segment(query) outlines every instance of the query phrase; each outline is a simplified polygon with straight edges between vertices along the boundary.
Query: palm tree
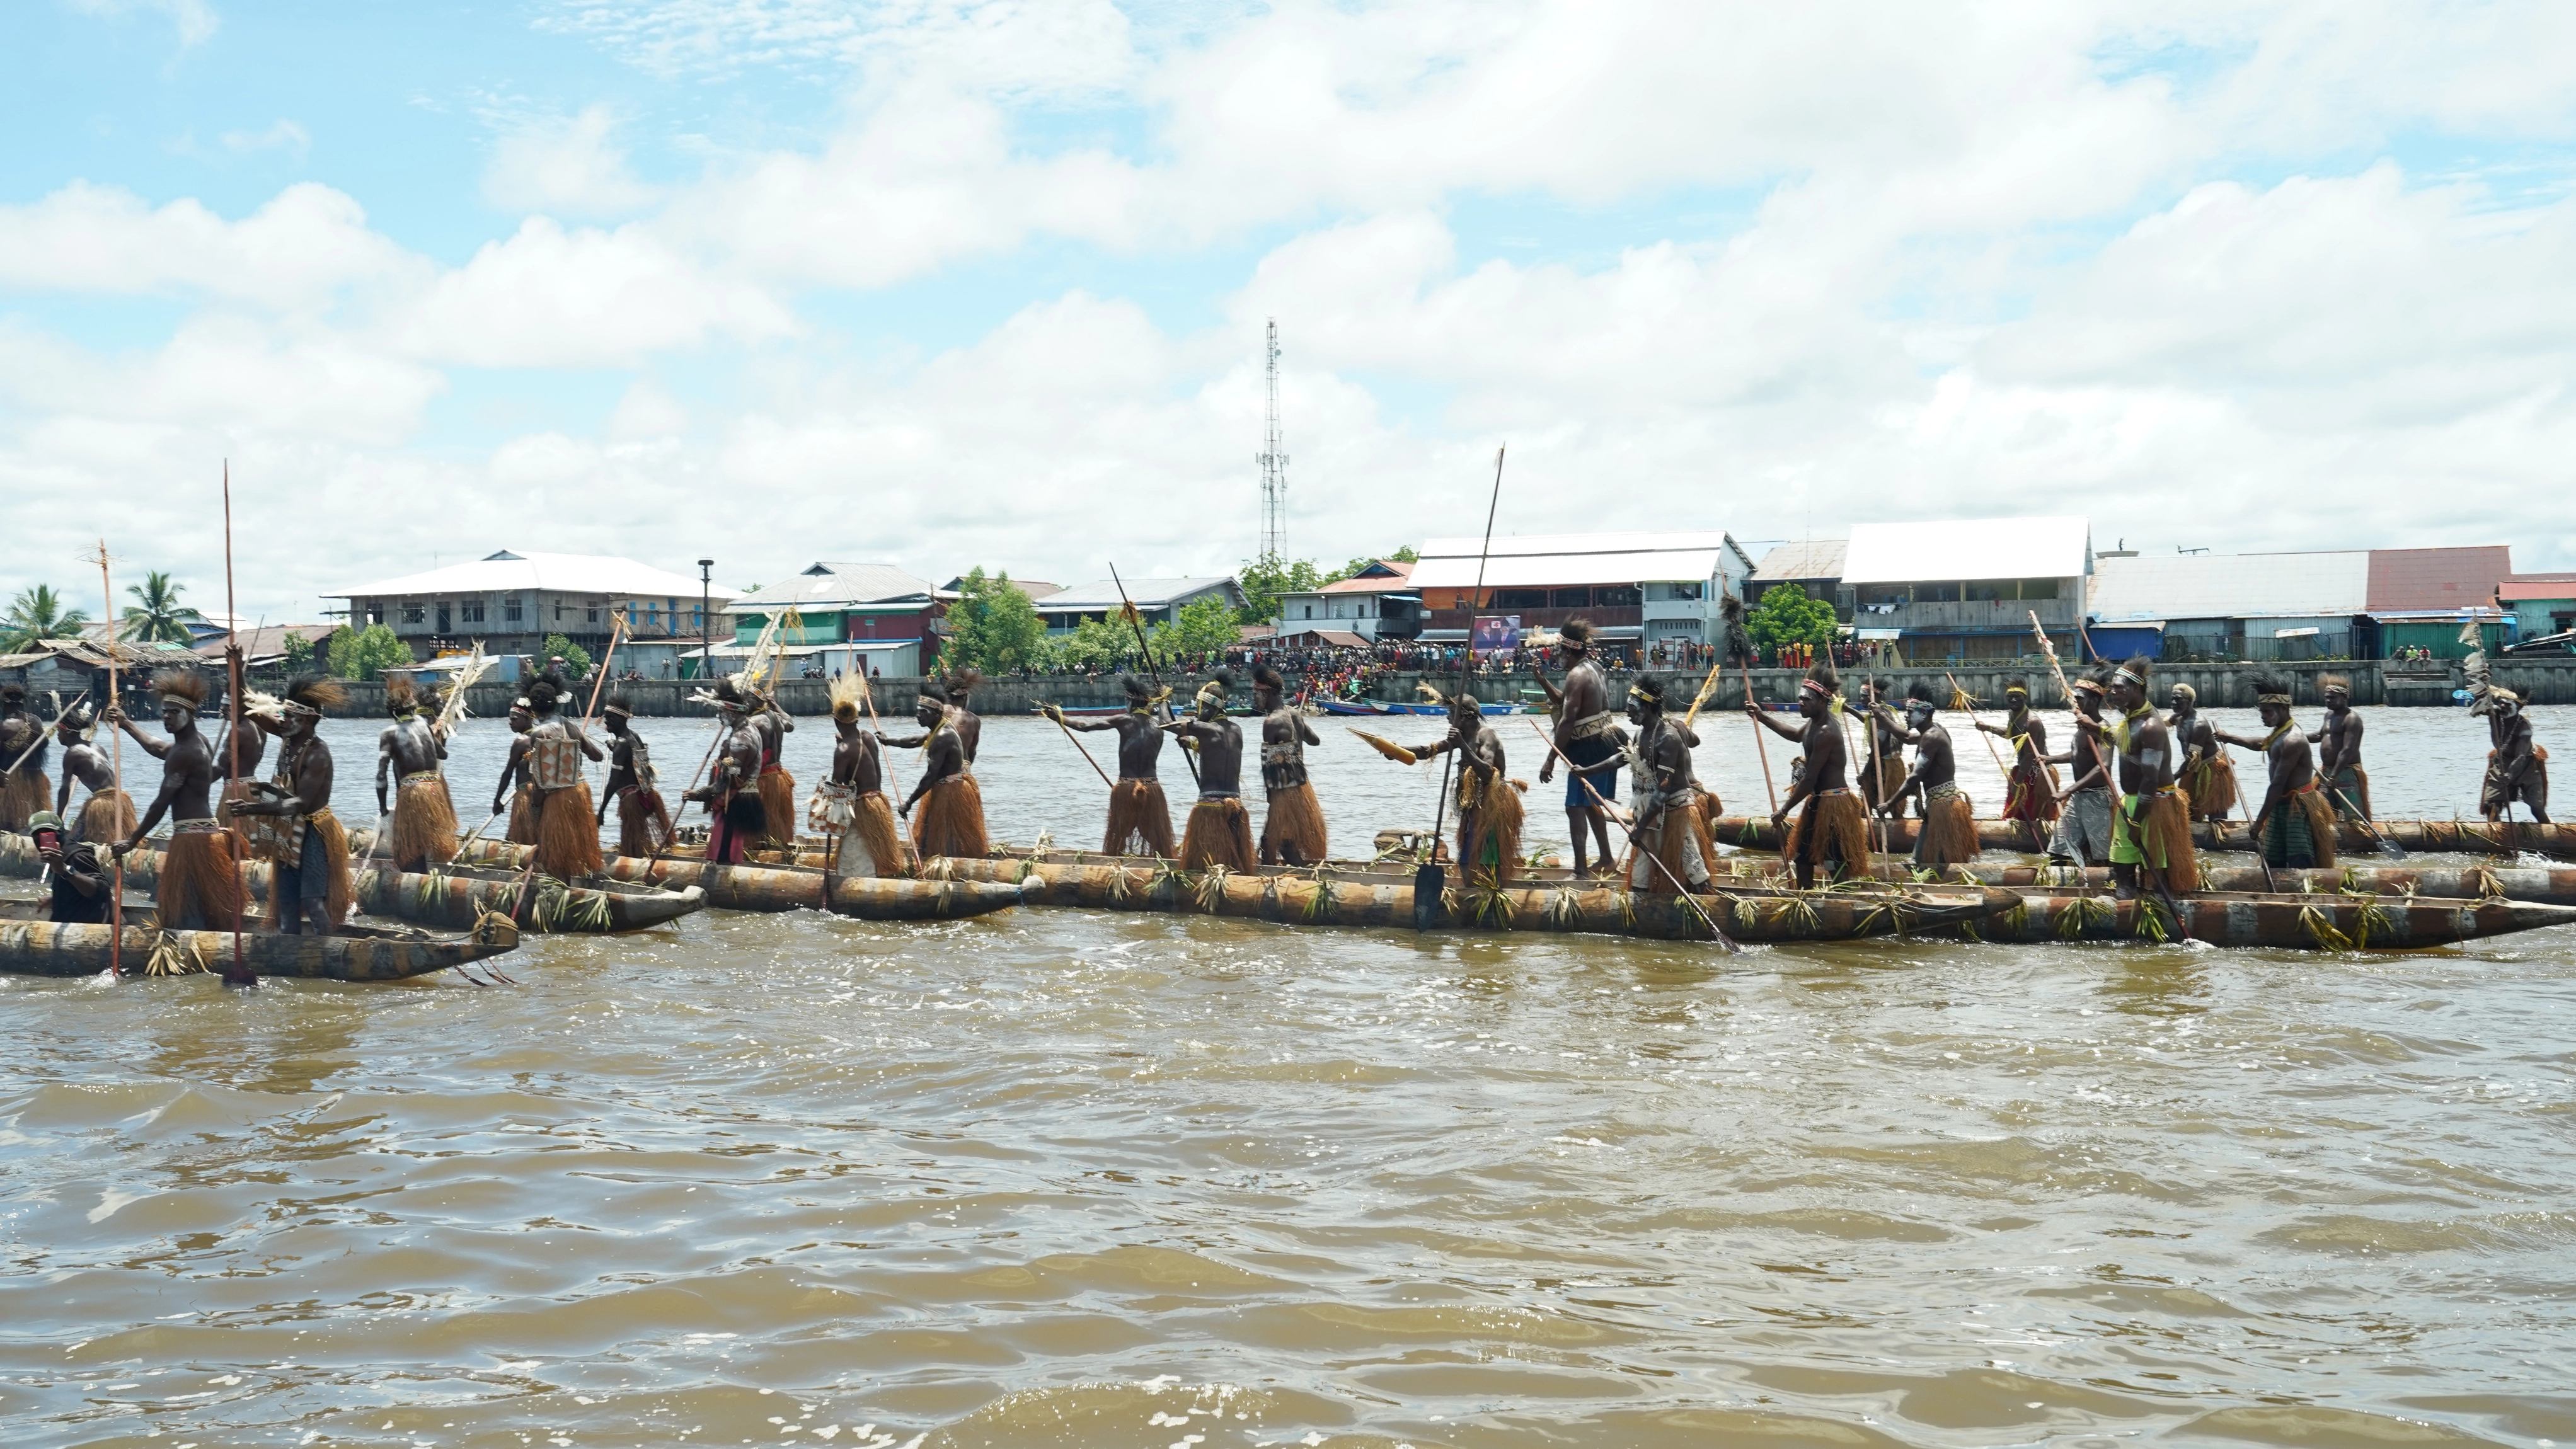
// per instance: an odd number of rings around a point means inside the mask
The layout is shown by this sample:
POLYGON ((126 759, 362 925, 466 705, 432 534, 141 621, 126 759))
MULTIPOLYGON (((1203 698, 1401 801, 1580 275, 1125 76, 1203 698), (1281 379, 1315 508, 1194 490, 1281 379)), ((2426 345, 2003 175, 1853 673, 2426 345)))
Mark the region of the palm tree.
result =
POLYGON ((84 611, 64 608, 64 601, 48 584, 38 584, 16 596, 4 620, 0 618, 0 646, 13 653, 29 651, 38 641, 54 638, 76 637, 88 620, 84 611))
POLYGON ((121 634, 128 640, 193 645, 196 641, 187 624, 204 621, 198 609, 177 602, 185 586, 173 583, 167 573, 148 572, 144 584, 129 586, 128 592, 140 602, 123 610, 121 634))

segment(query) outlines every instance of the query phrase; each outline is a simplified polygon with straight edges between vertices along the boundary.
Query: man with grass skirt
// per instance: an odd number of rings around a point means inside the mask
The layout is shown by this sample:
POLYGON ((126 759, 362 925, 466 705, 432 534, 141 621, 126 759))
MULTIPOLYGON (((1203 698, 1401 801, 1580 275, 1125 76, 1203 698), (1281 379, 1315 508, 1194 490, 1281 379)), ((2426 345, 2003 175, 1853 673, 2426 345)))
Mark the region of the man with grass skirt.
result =
POLYGON ((1772 817, 1774 828, 1782 832, 1782 859, 1793 867, 1800 889, 1813 888, 1819 865, 1829 866, 1829 880, 1868 874, 1872 867, 1867 809, 1846 783, 1847 754, 1838 716, 1838 673, 1828 657, 1811 664, 1801 685, 1797 707, 1803 723, 1794 729, 1780 723, 1749 699, 1744 710, 1754 723, 1802 745, 1801 768, 1794 774, 1788 796, 1772 817), (1794 827, 1788 821, 1793 810, 1799 817, 1794 827))
POLYGON ((441 764, 446 752, 429 719, 423 717, 421 700, 409 680, 396 675, 386 681, 386 708, 391 721, 380 734, 375 787, 380 816, 389 813, 390 853, 397 871, 417 873, 452 861, 457 849, 457 822, 441 764))
POLYGON ((2238 736, 2217 730, 2214 737, 2223 742, 2263 753, 2267 760, 2268 787, 2251 828, 2253 837, 2265 863, 2277 868, 2330 868, 2336 864, 2336 820, 2319 787, 2311 744, 2292 722, 2292 680, 2279 674, 2254 675, 2259 717, 2269 732, 2259 738, 2238 736))
POLYGON ((947 689, 936 681, 925 681, 917 700, 916 718, 926 732, 900 738, 879 736, 882 744, 924 750, 923 779, 901 808, 910 816, 915 849, 923 863, 937 857, 980 859, 989 854, 989 838, 978 785, 969 771, 964 737, 958 727, 947 689))
POLYGON ((711 819, 704 857, 710 865, 734 865, 749 861, 751 851, 767 832, 767 814, 758 783, 763 739, 746 721, 748 702, 735 677, 719 678, 712 692, 700 691, 693 698, 717 707, 720 733, 706 787, 684 793, 683 800, 704 803, 711 819))
POLYGON ((1229 670, 1217 669, 1195 695, 1193 717, 1161 726, 1195 749, 1199 759, 1200 794, 1188 818, 1180 853, 1182 869, 1203 870, 1219 865, 1237 873, 1254 870, 1256 859, 1248 813, 1240 798, 1240 772, 1243 742, 1241 728, 1226 715, 1226 703, 1235 678, 1229 670))
POLYGON ((48 882, 48 921, 57 924, 111 924, 115 876, 97 844, 69 840, 57 815, 49 811, 39 811, 28 821, 28 829, 48 882))
POLYGON ((354 908, 355 892, 346 833, 330 806, 335 769, 330 749, 315 731, 326 710, 346 703, 346 689, 334 681, 307 674, 289 682, 278 702, 280 750, 273 778, 233 805, 234 816, 244 821, 244 832, 264 842, 263 856, 271 862, 270 917, 286 932, 299 935, 309 920, 316 934, 330 936, 354 908))
POLYGON ((608 773, 603 799, 596 808, 595 823, 604 824, 605 813, 613 804, 620 816, 617 854, 647 859, 661 854, 674 835, 673 825, 658 788, 658 778, 647 741, 632 728, 633 704, 628 694, 612 694, 602 707, 602 721, 611 738, 608 773))
POLYGON ((904 860, 891 805, 883 793, 881 747, 874 735, 858 727, 868 686, 865 676, 852 671, 832 680, 829 691, 837 736, 829 779, 819 784, 808 808, 808 825, 831 842, 829 867, 835 874, 864 877, 903 875, 904 860))
POLYGON ((1707 884, 1717 852, 1701 805, 1691 752, 1696 737, 1664 712, 1669 701, 1666 681, 1654 675, 1640 675, 1629 690, 1629 714, 1640 730, 1629 757, 1633 765, 1631 796, 1634 844, 1626 882, 1634 890, 1675 893, 1707 884))
POLYGON ((2071 681, 2070 688, 2075 727, 2066 752, 2047 757, 2051 763, 2068 763, 2073 778, 2055 799, 2063 809, 2046 852, 2058 864, 2088 867, 2109 864, 2113 809, 2111 768, 2097 737, 2100 712, 2111 672, 2107 664, 2071 681))
POLYGON ((765 812, 766 828, 760 847, 771 850, 793 851, 795 847, 796 781, 782 764, 784 735, 794 730, 794 721, 770 695, 746 682, 743 687, 744 696, 754 707, 746 724, 760 739, 760 764, 756 782, 765 812))
POLYGON ((114 704, 105 716, 163 764, 163 779, 154 800, 126 838, 113 847, 119 859, 138 847, 167 813, 174 827, 157 876, 156 895, 160 925, 165 930, 239 930, 247 907, 233 836, 215 821, 211 801, 217 768, 212 749, 196 727, 196 715, 210 693, 207 680, 192 667, 173 667, 154 674, 151 688, 160 701, 166 738, 145 735, 114 704))
POLYGON ((1267 803, 1260 843, 1261 863, 1303 867, 1327 859, 1327 826, 1304 762, 1303 748, 1320 742, 1301 708, 1288 701, 1283 678, 1266 664, 1253 666, 1255 709, 1262 714, 1261 768, 1267 803))
MULTIPOLYGON (((534 716, 530 700, 523 694, 513 700, 507 711, 507 726, 514 737, 503 782, 509 800, 505 836, 507 843, 533 846, 536 842, 534 813, 530 807, 530 793, 524 753, 518 746, 533 726, 534 716)), ((495 813, 499 813, 500 805, 496 797, 495 813)))
MULTIPOLYGON (((1481 705, 1471 693, 1462 690, 1446 700, 1451 728, 1441 740, 1424 746, 1396 747, 1390 758, 1419 762, 1449 751, 1458 755, 1454 807, 1457 813, 1456 860, 1466 886, 1493 891, 1507 885, 1520 870, 1525 813, 1519 796, 1526 785, 1508 778, 1505 748, 1498 733, 1484 726, 1481 705)), ((1384 754, 1389 746, 1370 738, 1384 754)))
POLYGON ((75 700, 55 727, 55 738, 63 747, 63 772, 53 808, 58 819, 67 808, 72 787, 76 781, 86 787, 90 793, 67 836, 70 841, 110 845, 130 834, 136 818, 131 799, 118 787, 110 757, 94 743, 94 721, 87 699, 75 700))
POLYGON ((23 832, 36 812, 45 811, 51 795, 47 787, 47 725, 29 705, 26 686, 15 683, 0 684, 0 830, 23 832))
POLYGON ((2168 693, 2172 708, 2166 724, 2174 747, 2182 755, 2176 778, 2188 799, 2193 819, 2222 821, 2228 818, 2237 802, 2238 788, 2232 762, 2220 745, 2210 723, 2199 715, 2195 687, 2178 681, 2168 693))
POLYGON ((2153 705, 2150 686, 2151 662, 2142 654, 2131 658, 2114 670, 2106 697, 2110 721, 2079 720, 2078 730, 2108 739, 2115 749, 2120 795, 2115 808, 2110 855, 2116 897, 2123 900, 2134 899, 2142 882, 2162 899, 2178 923, 2181 919, 2179 899, 2199 890, 2198 869, 2190 831, 2189 799, 2175 782, 2173 738, 2153 705))
MULTIPOLYGON (((1579 771, 1620 758, 1619 715, 1609 705, 1606 673, 1592 655, 1593 625, 1579 617, 1563 625, 1555 649, 1566 678, 1555 700, 1554 750, 1542 764, 1539 778, 1542 785, 1553 779, 1559 753, 1579 771)), ((1613 864, 1606 814, 1595 805, 1593 790, 1605 801, 1615 797, 1615 771, 1582 777, 1569 775, 1564 798, 1577 877, 1588 873, 1587 834, 1597 848, 1599 864, 1606 870, 1613 864)))
POLYGON ((530 683, 526 696, 532 717, 530 730, 513 742, 504 784, 515 770, 527 780, 535 840, 534 867, 539 873, 568 882, 600 871, 603 863, 594 802, 583 771, 583 759, 602 760, 604 753, 575 722, 560 717, 561 687, 551 676, 530 683))
POLYGON ((1041 712, 1064 728, 1080 732, 1115 731, 1118 736, 1119 777, 1111 792, 1103 852, 1112 855, 1137 855, 1170 858, 1177 854, 1168 803, 1157 773, 1159 755, 1166 738, 1152 716, 1162 695, 1134 676, 1122 673, 1118 678, 1127 706, 1118 716, 1097 720, 1068 718, 1057 705, 1042 705, 1041 712))
POLYGON ((2530 721, 2524 713, 2519 695, 2507 688, 2490 687, 2485 698, 2491 736, 2491 748, 2481 792, 2481 812, 2490 823, 2505 817, 2516 803, 2524 807, 2535 823, 2548 824, 2547 801, 2546 750, 2536 746, 2530 721))
POLYGON ((1881 711, 1879 735, 1916 748, 1915 765, 1891 792, 1879 811, 1885 819, 1901 816, 1907 799, 1919 798, 1921 820, 1911 858, 1914 868, 1936 870, 1972 861, 1981 848, 1971 804, 1956 784, 1954 741, 1945 726, 1940 723, 1929 686, 1918 683, 1910 688, 1905 719, 1901 724, 1889 712, 1881 711))
POLYGON ((1887 805, 1895 803, 1894 818, 1903 816, 1903 803, 1898 793, 1908 774, 1902 756, 1906 733, 1885 697, 1885 684, 1871 677, 1864 685, 1864 707, 1860 713, 1865 745, 1871 756, 1868 766, 1859 772, 1858 787, 1863 803, 1873 813, 1888 817, 1887 805))
POLYGON ((2319 677, 2319 689, 2327 710, 2317 741, 2320 773, 2329 802, 2339 819, 2373 820, 2369 780, 2362 763, 2363 718, 2351 707, 2351 684, 2347 675, 2327 674, 2319 677))
POLYGON ((2016 678, 2006 684, 2007 720, 2001 727, 1974 719, 1976 729, 2007 740, 2015 753, 2007 774, 2007 796, 2001 818, 2020 823, 2033 853, 2043 853, 2048 836, 2059 815, 2056 775, 2049 761, 2046 724, 2031 711, 2028 681, 2016 678))

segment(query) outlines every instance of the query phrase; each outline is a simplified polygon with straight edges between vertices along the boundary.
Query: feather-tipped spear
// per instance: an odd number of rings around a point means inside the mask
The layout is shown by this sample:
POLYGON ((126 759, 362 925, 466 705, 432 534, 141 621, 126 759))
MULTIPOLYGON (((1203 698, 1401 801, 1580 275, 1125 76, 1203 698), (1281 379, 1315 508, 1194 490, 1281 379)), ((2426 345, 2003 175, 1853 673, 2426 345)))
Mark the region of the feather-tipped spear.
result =
POLYGON ((497 661, 484 653, 481 640, 476 640, 467 663, 458 670, 441 704, 440 711, 433 723, 434 736, 441 738, 449 737, 469 712, 466 701, 467 690, 495 668, 497 661))
POLYGON ((1407 765, 1417 763, 1419 757, 1411 750, 1383 737, 1356 728, 1345 726, 1349 731, 1370 745, 1385 757, 1407 765))

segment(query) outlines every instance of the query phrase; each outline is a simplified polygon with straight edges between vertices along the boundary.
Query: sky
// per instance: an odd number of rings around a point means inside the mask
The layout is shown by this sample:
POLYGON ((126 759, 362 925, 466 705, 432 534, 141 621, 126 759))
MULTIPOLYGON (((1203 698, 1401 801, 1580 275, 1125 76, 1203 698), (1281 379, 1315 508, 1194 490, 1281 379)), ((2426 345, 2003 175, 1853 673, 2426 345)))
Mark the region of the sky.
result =
POLYGON ((1265 320, 1279 323, 1290 554, 1332 562, 1478 529, 1501 446, 1500 533, 1723 527, 1752 547, 1892 519, 2085 513, 2099 547, 2233 551, 2509 542, 2519 569, 2576 569, 2576 8, 2558 0, 2040 0, 1736 3, 1719 0, 1131 0, 502 0, 435 6, 392 0, 11 0, 12 83, 0 92, 0 597, 46 581, 95 607, 102 537, 123 579, 170 570, 211 613, 223 600, 220 480, 230 467, 240 613, 269 621, 318 619, 335 589, 506 549, 618 554, 742 586, 828 559, 891 562, 938 581, 977 565, 1053 581, 1229 572, 1257 551, 1265 320))

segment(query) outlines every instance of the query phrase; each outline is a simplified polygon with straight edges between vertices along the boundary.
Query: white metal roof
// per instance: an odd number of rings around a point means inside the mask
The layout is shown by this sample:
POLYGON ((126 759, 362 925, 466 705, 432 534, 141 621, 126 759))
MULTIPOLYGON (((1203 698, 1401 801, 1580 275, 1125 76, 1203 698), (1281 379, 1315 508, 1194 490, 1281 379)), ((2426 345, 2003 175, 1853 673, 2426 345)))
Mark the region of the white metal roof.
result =
POLYGON ((1847 583, 2080 577, 2090 571, 2089 519, 2079 516, 1853 524, 1841 577, 1847 583))
POLYGON ((735 601, 733 613, 764 613, 789 607, 804 608, 829 604, 846 605, 933 598, 934 585, 890 564, 817 562, 794 576, 767 584, 735 601))
POLYGON ((1788 580, 1839 580, 1843 575, 1848 540, 1843 538, 1794 541, 1777 545, 1766 552, 1752 576, 1754 581, 1768 584, 1788 580))
POLYGON ((1489 553, 1481 536, 1429 539, 1408 580, 1413 588, 1472 588, 1477 584, 1481 552, 1484 584, 1489 587, 1613 584, 1672 581, 1705 581, 1717 575, 1723 555, 1732 549, 1748 573, 1752 562, 1723 530, 1499 536, 1491 540, 1489 553))
POLYGON ((2370 556, 2366 550, 2224 555, 2217 554, 2116 556, 2097 559, 2087 613, 2101 621, 2282 617, 2311 618, 2366 613, 2370 556))
MULTIPOLYGON (((1141 609, 1161 608, 1220 588, 1232 598, 1240 596, 1233 576, 1152 579, 1142 578, 1124 580, 1125 598, 1141 609)), ((1075 611, 1090 612, 1117 608, 1122 601, 1118 581, 1105 578, 1068 587, 1034 602, 1041 612, 1075 611)))
MULTIPOLYGON (((659 570, 622 557, 503 551, 483 558, 418 574, 324 591, 323 598, 406 597, 540 590, 624 598, 698 598, 702 592, 699 578, 659 570)), ((718 602, 734 599, 735 591, 720 585, 707 590, 718 602)))

